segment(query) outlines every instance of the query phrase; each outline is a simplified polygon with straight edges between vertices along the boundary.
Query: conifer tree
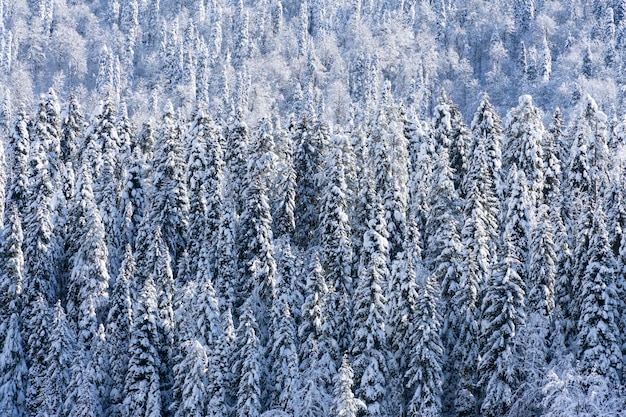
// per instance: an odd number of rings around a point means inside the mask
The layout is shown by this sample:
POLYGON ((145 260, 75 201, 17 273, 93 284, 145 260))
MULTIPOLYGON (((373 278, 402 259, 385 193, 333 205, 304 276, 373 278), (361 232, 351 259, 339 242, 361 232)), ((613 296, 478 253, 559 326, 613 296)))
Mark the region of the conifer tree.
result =
POLYGON ((410 398, 407 408, 407 415, 416 416, 437 416, 441 414, 442 372, 442 362, 443 348, 441 342, 441 319, 438 309, 439 291, 435 276, 426 277, 420 277, 421 283, 418 296, 418 300, 409 320, 411 324, 409 329, 410 339, 408 368, 405 373, 406 385, 409 391, 410 398))
POLYGON ((108 415, 115 417, 120 416, 122 411, 124 379, 128 370, 129 360, 129 341, 130 343, 133 312, 130 285, 135 273, 135 261, 129 245, 126 245, 124 259, 121 266, 120 272, 111 291, 110 306, 106 322, 106 337, 110 367, 109 373, 112 389, 109 395, 109 405, 108 415))
POLYGON ((124 407, 126 415, 158 417, 162 416, 162 403, 160 389, 159 369, 161 365, 157 349, 159 342, 157 327, 158 310, 157 301, 157 293, 153 278, 149 277, 145 282, 141 296, 135 307, 129 349, 129 363, 124 386, 125 397, 124 402, 124 407))
POLYGON ((183 359, 181 363, 177 364, 174 368, 175 378, 182 394, 182 400, 180 404, 174 403, 170 406, 172 412, 175 417, 189 416, 190 417, 199 417, 204 416, 205 405, 204 404, 205 398, 207 363, 207 355, 204 347, 197 340, 186 342, 184 346, 183 359))
POLYGON ((6 208, 13 206, 17 207, 19 213, 24 213, 29 199, 28 193, 29 181, 29 159, 30 135, 28 129, 29 119, 23 106, 18 112, 9 139, 10 145, 6 151, 7 171, 9 177, 7 182, 6 197, 6 208))
POLYGON ((28 368, 28 384, 26 397, 28 414, 35 415, 38 411, 43 414, 47 410, 45 404, 47 384, 47 360, 52 321, 47 303, 42 294, 38 294, 37 297, 28 310, 25 310, 22 314, 22 324, 24 331, 24 338, 27 356, 26 356, 28 368))
POLYGON ((57 300, 58 290, 57 276, 54 263, 52 258, 53 250, 51 242, 53 227, 51 216, 51 200, 54 192, 48 168, 48 163, 46 155, 46 144, 39 137, 32 143, 29 158, 29 166, 28 179, 29 183, 28 196, 30 204, 24 207, 24 243, 25 269, 27 280, 25 286, 28 303, 32 302, 38 293, 42 294, 50 304, 57 300))
POLYGON ((237 394, 236 417, 258 417, 262 413, 261 404, 261 353, 261 348, 257 334, 259 331, 250 305, 244 305, 244 311, 240 319, 240 325, 238 329, 238 341, 236 342, 239 347, 237 355, 238 361, 236 367, 236 372, 239 382, 237 390, 237 394))
POLYGON ((245 204, 239 223, 238 243, 241 292, 240 301, 246 300, 250 295, 254 293, 255 311, 260 326, 264 327, 268 319, 265 315, 270 310, 275 288, 276 263, 274 257, 273 235, 271 227, 272 221, 267 192, 267 176, 271 169, 272 149, 267 134, 269 130, 268 121, 262 121, 251 145, 249 154, 248 169, 245 182, 245 204))
MULTIPOLYGON (((13 313, 17 313, 21 307, 21 299, 24 283, 23 278, 24 259, 22 249, 23 238, 24 239, 20 218, 15 206, 9 212, 4 224, 4 228, 0 240, 0 246, 2 255, 0 255, 0 264, 2 269, 0 273, 0 306, 0 328, 7 331, 10 317, 13 313)), ((0 342, 4 344, 4 331, 0 338, 0 342)))
POLYGON ((479 383, 484 395, 480 411, 486 416, 499 416, 505 414, 511 406, 513 401, 513 394, 521 382, 521 370, 516 362, 519 345, 517 339, 519 330, 525 323, 526 318, 524 308, 525 285, 518 272, 522 267, 511 238, 510 229, 505 231, 503 238, 504 256, 493 275, 486 282, 481 310, 481 357, 478 368, 479 376, 479 383))
MULTIPOLYGON (((44 380, 43 386, 45 387, 42 393, 40 406, 48 413, 53 415, 63 408, 68 395, 67 389, 70 385, 72 375, 71 370, 72 360, 75 356, 76 345, 75 337, 69 325, 66 315, 59 301, 56 303, 49 339, 49 346, 45 361, 46 366, 43 376, 38 376, 44 380)), ((31 368, 31 379, 33 373, 31 368)), ((28 408, 32 413, 32 408, 28 408)))
POLYGON ((12 417, 22 417, 26 416, 26 393, 28 377, 28 370, 19 327, 19 318, 15 311, 9 318, 3 345, 3 349, 0 355, 0 414, 12 417))
POLYGON ((85 364, 84 353, 81 349, 75 353, 71 363, 71 377, 69 386, 67 387, 68 393, 64 405, 64 412, 67 417, 96 417, 98 414, 98 409, 96 387, 91 379, 90 373, 93 369, 85 364))
POLYGON ((71 94, 69 98, 67 110, 65 112, 62 117, 61 128, 61 137, 60 141, 61 159, 64 163, 70 162, 74 163, 76 155, 77 149, 81 141, 85 126, 85 122, 79 101, 75 95, 71 94))
POLYGON ((78 341, 81 349, 88 350, 94 339, 99 324, 104 322, 104 316, 108 303, 108 288, 109 276, 106 265, 108 254, 105 241, 105 233, 99 212, 94 202, 91 187, 91 179, 88 169, 83 169, 79 184, 76 219, 76 224, 80 229, 77 234, 75 242, 76 248, 71 260, 72 266, 68 287, 67 304, 67 312, 73 326, 77 331, 78 341))
POLYGON ((369 183, 366 193, 369 218, 368 224, 370 229, 365 233, 359 271, 359 280, 355 294, 355 302, 353 320, 353 335, 351 351, 354 358, 355 375, 358 382, 357 395, 366 402, 368 413, 372 416, 386 416, 386 390, 388 374, 388 365, 386 337, 385 333, 386 309, 386 300, 384 295, 383 288, 389 277, 388 260, 388 247, 386 223, 384 217, 384 210, 372 183, 369 183))
POLYGON ((531 201, 536 202, 543 190, 544 180, 544 158, 542 145, 546 132, 541 120, 543 115, 540 110, 533 105, 531 96, 522 94, 519 98, 519 105, 509 111, 505 130, 506 144, 502 159, 503 170, 509 171, 514 164, 524 173, 528 182, 527 186, 532 195, 531 201))
MULTIPOLYGON (((189 244, 188 257, 193 260, 199 257, 201 243, 207 239, 211 241, 216 238, 219 225, 219 217, 221 209, 222 165, 222 153, 218 130, 214 123, 200 111, 190 129, 187 135, 186 168, 186 177, 190 200, 188 240, 189 244)), ((192 269, 190 277, 195 278, 195 274, 192 269)))
POLYGON ((439 99, 439 103, 434 110, 435 115, 433 125, 434 141, 438 149, 447 148, 449 159, 449 165, 453 173, 454 188, 459 192, 461 191, 461 185, 469 167, 469 148, 471 140, 471 133, 464 121, 461 113, 457 105, 444 92, 439 99))
POLYGON ((341 366, 335 380, 333 403, 331 410, 332 415, 335 417, 356 417, 358 413, 366 409, 365 403, 354 396, 352 389, 354 375, 347 354, 344 354, 341 366))
POLYGON ((320 205, 320 199, 321 191, 318 180, 323 164, 324 151, 329 141, 328 127, 323 121, 314 122, 310 120, 308 115, 304 115, 300 121, 292 128, 294 147, 294 164, 296 172, 295 220, 296 224, 296 232, 295 241, 300 247, 305 248, 310 245, 318 226, 320 205))
MULTIPOLYGON (((168 102, 163 117, 163 122, 156 139, 151 175, 150 188, 147 196, 146 215, 144 219, 144 228, 161 228, 164 241, 174 264, 178 263, 185 247, 189 216, 189 200, 184 175, 183 155, 180 130, 174 118, 173 106, 168 102)), ((144 230, 140 235, 150 240, 149 230, 144 230)))
POLYGON ((226 131, 226 146, 224 149, 225 172, 226 182, 228 184, 227 195, 235 201, 235 205, 236 213, 241 214, 243 210, 244 198, 245 179, 247 174, 248 148, 250 139, 248 128, 243 119, 242 111, 239 109, 234 117, 230 119, 226 131))
POLYGON ((329 286, 328 309, 333 314, 328 317, 333 321, 332 324, 340 349, 344 350, 349 347, 344 337, 349 331, 349 316, 350 306, 348 302, 353 291, 352 284, 352 271, 353 255, 351 243, 351 224, 348 216, 347 197, 347 189, 341 144, 347 138, 340 136, 335 136, 332 148, 329 147, 328 155, 324 165, 324 175, 326 183, 321 196, 320 241, 320 251, 324 268, 326 272, 326 281, 329 286))
POLYGON ((618 341, 616 318, 615 262, 609 246, 605 223, 605 215, 600 203, 596 201, 593 208, 595 213, 593 217, 588 253, 588 261, 580 288, 581 309, 578 321, 578 346, 580 358, 579 366, 582 373, 586 377, 596 374, 605 379, 608 386, 614 386, 619 382, 618 375, 622 367, 621 353, 618 341))

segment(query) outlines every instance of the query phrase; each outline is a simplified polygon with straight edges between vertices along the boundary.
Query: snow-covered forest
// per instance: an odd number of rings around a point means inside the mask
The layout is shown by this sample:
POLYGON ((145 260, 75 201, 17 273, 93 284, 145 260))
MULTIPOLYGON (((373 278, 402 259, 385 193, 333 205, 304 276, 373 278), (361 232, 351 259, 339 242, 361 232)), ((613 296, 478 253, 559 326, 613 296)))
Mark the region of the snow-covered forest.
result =
POLYGON ((626 0, 379 0, 0 0, 0 417, 389 417, 620 416, 626 414, 626 0))

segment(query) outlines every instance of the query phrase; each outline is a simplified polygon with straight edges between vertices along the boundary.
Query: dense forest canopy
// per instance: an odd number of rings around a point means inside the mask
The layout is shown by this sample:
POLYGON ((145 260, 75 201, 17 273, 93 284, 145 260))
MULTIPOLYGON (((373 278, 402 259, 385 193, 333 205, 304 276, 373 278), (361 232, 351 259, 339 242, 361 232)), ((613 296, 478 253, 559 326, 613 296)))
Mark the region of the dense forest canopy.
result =
POLYGON ((264 417, 613 416, 626 414, 626 205, 625 196, 626 120, 624 108, 626 1, 429 1, 133 0, 0 0, 0 208, 0 415, 80 417, 264 417))

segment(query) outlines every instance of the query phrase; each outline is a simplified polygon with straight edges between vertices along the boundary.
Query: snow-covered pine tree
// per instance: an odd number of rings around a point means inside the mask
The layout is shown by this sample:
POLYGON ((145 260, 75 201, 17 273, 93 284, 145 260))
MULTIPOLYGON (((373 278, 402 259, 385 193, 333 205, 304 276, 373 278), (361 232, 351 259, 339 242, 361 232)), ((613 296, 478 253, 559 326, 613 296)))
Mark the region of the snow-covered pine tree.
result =
POLYGON ((426 240, 425 261, 429 268, 433 269, 437 268, 437 261, 450 243, 446 234, 450 229, 450 223, 456 221, 460 216, 460 210, 459 197, 454 185, 453 178, 453 172, 449 164, 449 156, 447 147, 441 147, 437 153, 432 174, 432 180, 431 187, 428 193, 429 211, 425 227, 426 240))
POLYGON ((336 369, 334 361, 323 362, 329 355, 329 349, 334 349, 329 339, 328 322, 325 315, 327 311, 326 304, 328 296, 328 289, 320 259, 316 253, 312 258, 307 268, 306 285, 304 292, 305 298, 301 308, 301 322, 298 329, 300 369, 302 377, 301 386, 302 390, 301 397, 302 401, 301 410, 297 413, 302 417, 317 417, 326 415, 329 396, 327 383, 332 380, 333 370, 336 369))
POLYGON ((333 143, 328 149, 323 171, 325 185, 322 192, 320 204, 320 254, 329 291, 326 308, 331 313, 328 317, 336 339, 339 345, 340 351, 332 353, 338 358, 340 353, 349 347, 349 339, 346 337, 350 329, 349 316, 351 307, 349 303, 353 292, 352 275, 353 254, 351 242, 351 226, 348 214, 347 189, 342 149, 343 142, 348 139, 340 134, 332 137, 333 143))
POLYGON ((296 347, 296 333, 295 320, 291 313, 290 301, 291 295, 289 277, 280 275, 277 292, 277 296, 272 307, 272 325, 270 329, 271 335, 270 359, 273 385, 269 390, 271 398, 271 409, 278 409, 282 410, 290 415, 294 415, 300 407, 299 397, 300 393, 300 376, 298 358, 298 353, 296 347))
POLYGON ((65 400, 63 409, 64 413, 67 417, 97 417, 99 411, 98 397, 96 392, 97 388, 94 383, 92 373, 93 369, 86 362, 86 353, 80 349, 74 353, 71 363, 71 378, 67 387, 67 396, 65 400))
MULTIPOLYGON (((238 244, 238 263, 240 271, 239 302, 244 302, 254 293, 254 310, 260 328, 265 329, 269 322, 268 316, 274 296, 275 288, 276 263, 274 257, 273 233, 271 227, 272 221, 269 203, 267 196, 267 176, 271 169, 273 154, 269 135, 270 129, 269 121, 265 120, 260 122, 259 128, 250 146, 248 165, 248 170, 245 180, 245 201, 239 223, 238 244)), ((264 333, 257 336, 264 342, 264 333)))
POLYGON ((128 372, 125 378, 124 393, 125 397, 123 405, 125 415, 158 417, 162 416, 162 402, 160 388, 159 369, 161 365, 157 348, 159 344, 159 338, 157 328, 158 313, 157 298, 157 291, 152 277, 147 277, 140 297, 135 306, 129 348, 129 357, 128 372))
MULTIPOLYGON (((609 387, 617 386, 619 382, 619 374, 622 368, 621 351, 616 320, 618 314, 616 310, 615 261, 610 248, 606 228, 606 218, 600 202, 597 198, 593 205, 594 215, 592 221, 586 268, 581 281, 581 287, 577 288, 581 302, 580 313, 578 320, 578 339, 579 364, 580 370, 584 377, 588 378, 596 374, 605 380, 609 387)), ((590 381, 583 381, 585 386, 592 385, 590 381)))
POLYGON ((170 405, 170 409, 175 417, 201 417, 205 415, 207 368, 208 359, 205 347, 198 340, 191 340, 184 343, 182 354, 183 358, 181 362, 174 366, 175 384, 181 392, 181 403, 174 402, 170 405))
POLYGON ((0 343, 4 344, 5 333, 8 329, 9 320, 12 314, 19 312, 22 306, 21 301, 23 289, 23 277, 24 259, 22 249, 23 238, 24 239, 21 222, 17 208, 13 206, 4 222, 4 228, 0 240, 0 263, 1 267, 0 276, 0 321, 0 330, 4 330, 0 336, 0 343))
POLYGON ((53 227, 50 209, 54 191, 48 167, 46 152, 46 143, 40 138, 36 138, 32 143, 29 157, 28 188, 28 195, 29 203, 23 206, 24 242, 25 276, 26 282, 24 287, 28 305, 33 302, 36 297, 37 293, 41 293, 49 303, 54 303, 59 295, 57 277, 51 242, 53 227))
POLYGON ((425 277, 418 277, 419 283, 418 298, 409 318, 409 332, 410 336, 408 350, 408 366, 405 373, 406 385, 410 399, 407 405, 407 415, 414 416, 441 416, 441 411, 443 347, 441 343, 441 318, 438 305, 440 297, 438 284, 435 275, 425 277))
POLYGON ((119 274, 111 290, 109 309, 106 324, 106 338, 110 368, 108 372, 111 382, 112 389, 108 397, 109 404, 108 415, 112 417, 118 417, 122 415, 123 392, 124 382, 129 364, 129 347, 133 317, 132 297, 130 289, 130 284, 134 278, 135 270, 135 261, 130 246, 126 245, 124 259, 121 266, 119 274))
POLYGON ((511 238, 509 229, 503 235, 504 256, 497 268, 485 284, 481 313, 481 326, 480 330, 481 354, 478 368, 479 382, 483 397, 481 411, 485 416, 500 416, 506 414, 511 407, 514 397, 514 393, 521 382, 522 370, 517 362, 519 345, 518 339, 519 331, 525 324, 526 320, 524 308, 525 285, 518 272, 522 267, 511 238))
MULTIPOLYGON (((219 224, 223 182, 222 177, 223 159, 218 127, 203 112, 199 111, 187 134, 186 145, 186 176, 190 207, 189 211, 188 248, 188 256, 191 261, 190 279, 195 279, 197 269, 195 261, 199 256, 203 242, 216 240, 219 224)), ((208 255, 214 257, 213 253, 208 255)))
POLYGON ((24 107, 20 107, 10 134, 9 141, 9 145, 6 151, 7 172, 9 175, 7 183, 5 208, 13 206, 17 207, 19 214, 24 215, 28 204, 29 168, 30 136, 28 128, 29 120, 28 116, 24 107))
POLYGON ((367 185, 366 193, 368 212, 368 230, 364 236, 363 249, 359 266, 359 279, 355 293, 352 333, 351 353, 354 358, 354 368, 357 384, 356 394, 366 403, 368 412, 372 417, 387 416, 387 380, 389 376, 387 343, 385 329, 387 314, 387 307, 383 289, 389 279, 387 230, 382 204, 371 179, 367 185))
POLYGON ((352 389, 354 374, 347 354, 344 354, 341 366, 335 380, 335 384, 333 394, 333 402, 330 414, 334 417, 357 417, 360 412, 365 411, 367 407, 364 402, 354 396, 352 389))
POLYGON ((99 324, 104 322, 109 297, 108 293, 109 275, 106 265, 108 254, 105 239, 105 230, 98 210, 94 201, 89 170, 83 164, 76 197, 74 219, 77 230, 73 237, 76 250, 71 259, 71 271, 67 291, 67 312, 72 328, 76 330, 80 349, 89 350, 94 340, 99 324))
POLYGON ((177 265, 186 245, 186 240, 189 216, 189 199, 184 174, 182 139, 180 129, 176 121, 172 104, 168 102, 163 116, 163 120, 156 139, 150 179, 150 187, 147 194, 147 199, 143 230, 139 234, 144 240, 144 245, 152 240, 151 233, 159 227, 162 232, 162 237, 170 254, 173 264, 177 265))
POLYGON ((225 177, 227 186, 226 195, 234 200, 236 213, 239 215, 243 212, 245 181, 247 173, 248 150, 249 142, 249 131, 247 126, 243 119, 243 115, 240 109, 235 115, 231 117, 225 130, 226 142, 224 159, 225 163, 225 177))
POLYGON ((238 378, 237 399, 235 416, 240 417, 258 417, 262 414, 261 397, 261 374, 262 348, 257 335, 259 331, 251 305, 247 302, 243 307, 243 312, 240 318, 240 322, 236 344, 239 348, 236 358, 237 359, 234 371, 238 378))
POLYGON ((313 244, 312 240, 314 239, 320 217, 320 200, 321 192, 319 178, 323 167, 324 153, 329 141, 329 129, 326 123, 322 121, 312 121, 306 113, 291 129, 294 145, 294 165, 296 172, 295 219, 296 224, 295 241, 300 247, 305 249, 313 244))
POLYGON ((63 407, 68 395, 67 389, 70 385, 72 374, 71 370, 72 360, 75 356, 76 352, 76 338, 69 325, 67 317, 60 302, 57 302, 55 306, 49 336, 49 345, 47 354, 45 360, 45 369, 41 375, 35 374, 33 368, 29 369, 31 381, 33 377, 37 380, 41 379, 41 386, 45 387, 39 392, 40 397, 38 403, 29 405, 29 413, 35 411, 31 406, 36 404, 41 410, 37 409, 37 413, 43 411, 49 415, 56 415, 63 407))
POLYGON ((434 142, 437 149, 446 148, 448 152, 449 160, 449 165, 453 174, 454 187, 458 194, 461 190, 461 185, 469 167, 469 148, 471 140, 471 133, 464 121, 461 113, 457 105, 443 91, 441 97, 438 99, 439 103, 434 109, 434 119, 433 124, 434 142))
POLYGON ((504 150, 502 157, 502 167, 505 172, 510 172, 514 165, 525 174, 527 182, 526 186, 529 192, 529 198, 533 208, 537 205, 542 196, 544 184, 544 158, 542 146, 546 132, 542 122, 543 115, 541 111, 533 105, 531 95, 521 95, 518 101, 518 106, 511 109, 507 115, 504 150))
POLYGON ((17 312, 13 312, 8 321, 4 338, 2 354, 0 352, 0 414, 12 417, 26 417, 26 395, 28 376, 28 369, 26 363, 26 358, 19 327, 19 317, 17 312))

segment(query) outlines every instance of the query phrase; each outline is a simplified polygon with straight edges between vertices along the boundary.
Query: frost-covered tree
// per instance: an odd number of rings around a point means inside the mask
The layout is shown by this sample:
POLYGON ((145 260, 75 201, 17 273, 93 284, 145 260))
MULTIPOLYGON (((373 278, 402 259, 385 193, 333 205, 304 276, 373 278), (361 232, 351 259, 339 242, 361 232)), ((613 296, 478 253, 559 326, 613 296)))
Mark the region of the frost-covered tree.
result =
POLYGON ((329 141, 329 133, 327 124, 322 121, 313 122, 305 115, 291 128, 294 145, 294 164, 296 172, 295 220, 296 224, 296 232, 295 241, 300 247, 305 248, 312 244, 312 240, 317 229, 320 216, 320 203, 321 189, 319 185, 319 178, 322 170, 324 158, 324 151, 329 141))
POLYGON ((333 403, 331 412, 334 417, 356 417, 359 412, 366 410, 366 406, 364 402, 354 396, 352 389, 354 374, 347 354, 343 355, 342 364, 335 379, 335 385, 333 393, 333 403))
POLYGON ((182 361, 174 367, 175 380, 182 395, 182 399, 181 403, 173 403, 170 407, 175 417, 189 416, 190 417, 200 417, 205 415, 205 399, 207 363, 207 353, 204 347, 196 340, 189 341, 184 344, 183 357, 182 361))
POLYGON ((516 361, 519 354, 519 345, 516 339, 519 335, 519 331, 525 324, 526 319, 524 308, 525 285, 518 271, 521 269, 521 264, 509 235, 506 232, 503 238, 504 256, 498 267, 486 283, 481 308, 481 357, 478 368, 479 376, 479 382, 483 395, 481 411, 486 416, 499 416, 505 414, 509 409, 513 401, 513 396, 521 381, 522 376, 520 366, 516 361))
POLYGON ((9 146, 5 151, 5 155, 7 167, 8 179, 6 193, 6 207, 16 206, 20 213, 24 213, 28 202, 29 167, 30 137, 28 128, 29 118, 23 106, 19 110, 9 137, 9 146))
POLYGON ((240 325, 238 329, 238 341, 236 342, 239 347, 235 372, 238 376, 238 380, 236 412, 236 417, 256 417, 260 416, 262 412, 261 403, 261 374, 262 370, 260 362, 262 359, 262 346, 260 346, 257 334, 259 330, 250 305, 244 305, 244 311, 240 319, 240 325))
POLYGON ((243 210, 245 181, 247 170, 248 152, 248 148, 250 140, 248 127, 244 121, 242 112, 238 111, 229 121, 225 129, 226 145, 224 149, 225 175, 227 185, 227 195, 235 201, 235 205, 236 213, 241 214, 243 210))
POLYGON ((125 415, 158 417, 162 416, 162 402, 160 388, 159 369, 161 365, 157 349, 159 342, 157 327, 158 310, 157 301, 157 292, 153 278, 149 277, 145 282, 140 298, 136 304, 133 316, 133 322, 129 347, 129 358, 128 371, 125 378, 124 389, 125 396, 123 405, 125 415))
POLYGON ((541 111, 533 105, 531 95, 522 95, 519 99, 518 106, 511 109, 507 115, 504 150, 502 157, 502 164, 504 172, 510 172, 514 165, 525 174, 527 182, 526 186, 529 191, 529 196, 532 206, 536 206, 537 202, 541 197, 544 185, 544 158, 542 146, 546 132, 542 122, 543 115, 541 111))
POLYGON ((157 135, 156 139, 150 179, 150 187, 147 194, 144 222, 144 230, 139 234, 145 239, 150 239, 150 229, 160 228, 167 248, 174 264, 178 262, 185 248, 189 217, 189 199, 184 174, 183 149, 180 128, 176 122, 172 105, 168 102, 163 117, 163 121, 157 135))
POLYGON ((15 311, 9 318, 3 345, 3 349, 0 355, 0 413, 7 416, 14 417, 22 417, 26 416, 26 390, 28 378, 28 369, 26 363, 26 358, 19 326, 19 319, 18 315, 15 311))
POLYGON ((384 416, 387 412, 386 396, 387 392, 387 380, 389 376, 388 365, 388 354, 385 327, 387 308, 383 287, 389 278, 387 229, 382 204, 373 184, 369 182, 366 194, 369 217, 368 230, 364 235, 363 250, 359 266, 359 279, 355 293, 352 333, 353 333, 351 351, 354 358, 354 369, 358 385, 356 393, 366 403, 368 412, 372 416, 384 416))
MULTIPOLYGON (((0 273, 0 304, 2 307, 0 310, 0 328, 6 331, 8 328, 9 320, 12 314, 17 313, 21 307, 21 298, 23 290, 24 280, 23 274, 24 262, 22 247, 24 237, 20 218, 16 208, 15 207, 9 212, 4 224, 4 228, 0 240, 1 246, 0 265, 2 265, 2 270, 0 273)), ((4 335, 0 337, 0 342, 4 343, 4 335)))
POLYGON ((441 412, 442 374, 442 366, 443 348, 441 342, 441 318, 438 310, 439 296, 439 289, 435 276, 420 277, 418 300, 409 319, 411 324, 409 329, 410 339, 408 367, 405 373, 406 386, 409 391, 410 400, 407 405, 407 415, 416 416, 439 416, 441 412))
POLYGON ((348 139, 343 136, 333 136, 334 144, 329 148, 324 167, 324 175, 325 185, 321 194, 320 229, 320 253, 327 283, 329 287, 328 304, 327 308, 333 312, 329 317, 336 338, 340 345, 340 349, 344 350, 348 348, 346 336, 349 331, 350 300, 353 291, 352 276, 353 252, 351 242, 351 226, 348 214, 347 188, 342 148, 343 142, 348 139))
POLYGON ((276 262, 274 256, 274 250, 271 212, 267 195, 267 176, 271 169, 272 159, 272 149, 270 139, 267 134, 269 130, 268 121, 262 121, 250 147, 248 170, 245 181, 245 202, 239 223, 238 244, 238 258, 240 273, 240 281, 241 301, 245 301, 250 295, 254 293, 255 310, 260 326, 265 326, 267 318, 262 318, 262 314, 269 312, 274 294, 275 288, 276 262))
POLYGON ((588 263, 581 284, 579 296, 581 300, 581 309, 578 321, 578 335, 579 367, 584 376, 588 377, 593 374, 606 379, 607 385, 612 386, 619 383, 618 375, 622 367, 621 352, 618 343, 618 331, 616 325, 616 315, 615 262, 609 246, 605 223, 605 214, 600 205, 597 201, 594 205, 594 214, 592 222, 592 231, 589 244, 588 263))
POLYGON ((71 377, 69 386, 67 388, 67 396, 64 405, 64 414, 69 417, 96 417, 101 410, 98 410, 99 406, 96 390, 93 379, 93 368, 85 362, 85 352, 79 349, 74 355, 71 364, 71 377))
MULTIPOLYGON (((49 346, 45 361, 46 365, 44 373, 37 378, 43 378, 43 383, 44 389, 41 393, 40 406, 50 415, 54 415, 63 408, 69 393, 67 389, 70 385, 72 377, 71 366, 76 353, 76 338, 69 325, 66 315, 60 302, 57 303, 54 310, 49 339, 49 346)), ((31 380, 33 375, 31 367, 31 380)), ((33 411, 29 406, 29 412, 33 411)))
POLYGON ((104 322, 109 297, 108 293, 109 275, 106 265, 108 254, 105 239, 105 233, 99 212, 95 204, 91 186, 91 178, 87 168, 82 170, 77 197, 75 224, 80 228, 74 236, 76 248, 71 260, 71 270, 67 292, 67 313, 73 327, 77 332, 78 339, 81 349, 89 350, 98 328, 99 324, 104 322))
POLYGON ((135 274, 135 261, 129 245, 127 245, 120 272, 111 290, 109 309, 106 324, 106 337, 110 367, 108 372, 112 388, 108 398, 109 404, 108 414, 113 417, 121 416, 121 407, 124 399, 123 394, 124 381, 128 370, 129 360, 129 346, 133 321, 133 310, 130 286, 135 274))

